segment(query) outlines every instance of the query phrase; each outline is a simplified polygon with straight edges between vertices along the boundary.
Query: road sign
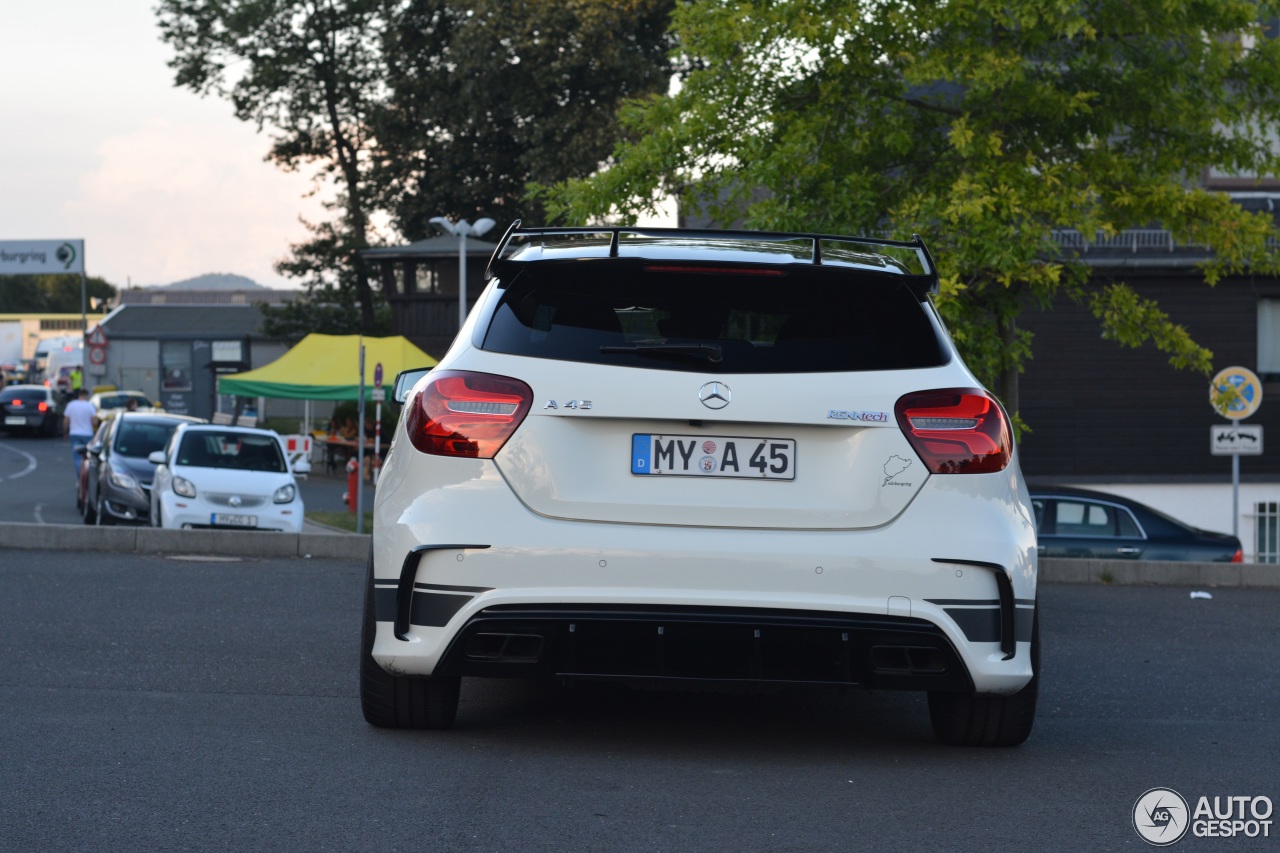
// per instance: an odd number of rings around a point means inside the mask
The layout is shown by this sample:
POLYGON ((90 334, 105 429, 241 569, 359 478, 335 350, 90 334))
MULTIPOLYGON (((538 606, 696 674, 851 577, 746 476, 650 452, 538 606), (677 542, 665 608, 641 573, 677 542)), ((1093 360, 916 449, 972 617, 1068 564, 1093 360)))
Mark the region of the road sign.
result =
POLYGON ((66 240, 0 241, 0 275, 14 275, 84 273, 84 241, 80 239, 66 240))
POLYGON ((379 387, 375 387, 371 392, 371 401, 378 403, 384 402, 386 398, 386 389, 379 387))
POLYGON ((1211 425, 1211 455, 1263 455, 1263 427, 1259 425, 1234 425, 1211 425))
POLYGON ((374 376, 374 382, 375 388, 381 388, 383 383, 383 366, 381 362, 378 362, 375 367, 374 376))
POLYGON ((1233 366, 1222 370, 1211 380, 1210 401, 1215 410, 1224 417, 1234 421, 1244 419, 1255 413, 1261 404, 1263 391, 1261 382, 1255 373, 1245 367, 1233 366))
POLYGON ((105 364, 106 358, 106 349, 100 346, 91 346, 88 351, 88 357, 91 364, 96 365, 100 365, 105 364))
POLYGON ((88 334, 86 338, 86 343, 91 347, 106 347, 108 343, 104 329, 99 325, 94 327, 88 334))

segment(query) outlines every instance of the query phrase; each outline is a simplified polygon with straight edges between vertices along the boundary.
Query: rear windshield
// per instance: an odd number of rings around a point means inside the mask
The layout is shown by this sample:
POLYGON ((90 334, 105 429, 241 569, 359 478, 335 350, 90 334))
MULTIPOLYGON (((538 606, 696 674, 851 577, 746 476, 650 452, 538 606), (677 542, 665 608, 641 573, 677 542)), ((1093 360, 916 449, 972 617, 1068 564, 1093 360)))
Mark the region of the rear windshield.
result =
POLYGON ((945 361, 944 351, 923 306, 902 282, 887 276, 851 275, 847 270, 811 269, 761 274, 692 272, 657 263, 626 268, 612 264, 586 264, 605 272, 569 272, 563 267, 522 271, 505 291, 484 338, 482 349, 515 355, 653 369, 730 373, 793 373, 884 370, 937 366, 945 361))
POLYGON ((122 423, 117 433, 114 447, 115 451, 123 456, 145 458, 155 451, 163 450, 176 427, 176 423, 156 423, 127 421, 122 423))
POLYGON ((0 402, 8 402, 17 399, 25 402, 36 403, 45 401, 49 398, 47 392, 42 388, 34 388, 24 389, 8 388, 0 392, 0 402))
POLYGON ((126 408, 130 400, 134 400, 139 407, 151 408, 152 404, 146 396, 135 394, 128 395, 124 394, 106 394, 99 397, 99 407, 103 409, 126 408))
POLYGON ((183 436, 177 457, 178 464, 197 467, 241 469, 282 473, 288 470, 278 443, 272 436, 218 431, 202 431, 190 431, 183 436))

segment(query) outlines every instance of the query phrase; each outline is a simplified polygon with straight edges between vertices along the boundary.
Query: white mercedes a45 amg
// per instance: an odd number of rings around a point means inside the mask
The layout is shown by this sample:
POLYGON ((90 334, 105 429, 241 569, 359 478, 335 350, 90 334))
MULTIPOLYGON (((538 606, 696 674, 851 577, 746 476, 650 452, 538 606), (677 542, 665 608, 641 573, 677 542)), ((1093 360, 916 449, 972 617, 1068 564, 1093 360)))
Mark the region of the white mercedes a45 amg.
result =
POLYGON ((439 366, 399 378, 396 395, 405 405, 377 490, 363 629, 360 694, 367 721, 385 727, 444 728, 455 721, 461 677, 546 677, 742 689, 826 686, 927 691, 934 733, 947 744, 1012 745, 1025 741, 1033 726, 1038 684, 1037 561, 1034 519, 1005 411, 961 361, 931 301, 938 275, 924 243, 806 234, 627 228, 524 229, 514 224, 489 263, 487 287, 439 366))

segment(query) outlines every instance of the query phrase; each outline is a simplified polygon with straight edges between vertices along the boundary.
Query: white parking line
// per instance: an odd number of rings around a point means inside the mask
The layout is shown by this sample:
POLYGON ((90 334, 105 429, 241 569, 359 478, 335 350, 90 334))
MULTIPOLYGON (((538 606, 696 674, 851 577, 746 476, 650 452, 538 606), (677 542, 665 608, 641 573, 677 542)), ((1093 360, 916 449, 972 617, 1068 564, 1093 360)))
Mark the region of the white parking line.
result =
POLYGON ((36 504, 33 511, 36 523, 41 525, 45 524, 42 514, 43 504, 36 504))
POLYGON ((12 452, 24 457, 27 461, 27 466, 24 470, 6 477, 0 474, 0 481, 7 480, 14 480, 24 476, 35 470, 37 466, 37 461, 35 457, 26 452, 6 444, 0 442, 0 449, 12 452))

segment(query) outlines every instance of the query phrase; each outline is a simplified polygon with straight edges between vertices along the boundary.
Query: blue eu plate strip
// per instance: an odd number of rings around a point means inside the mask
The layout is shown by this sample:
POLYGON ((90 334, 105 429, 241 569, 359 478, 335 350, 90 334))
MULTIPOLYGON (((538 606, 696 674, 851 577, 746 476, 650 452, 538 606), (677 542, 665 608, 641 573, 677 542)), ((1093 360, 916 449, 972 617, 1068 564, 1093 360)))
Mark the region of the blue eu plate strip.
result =
POLYGON ((633 435, 632 474, 648 474, 652 473, 650 456, 652 445, 651 435, 638 435, 633 435))

